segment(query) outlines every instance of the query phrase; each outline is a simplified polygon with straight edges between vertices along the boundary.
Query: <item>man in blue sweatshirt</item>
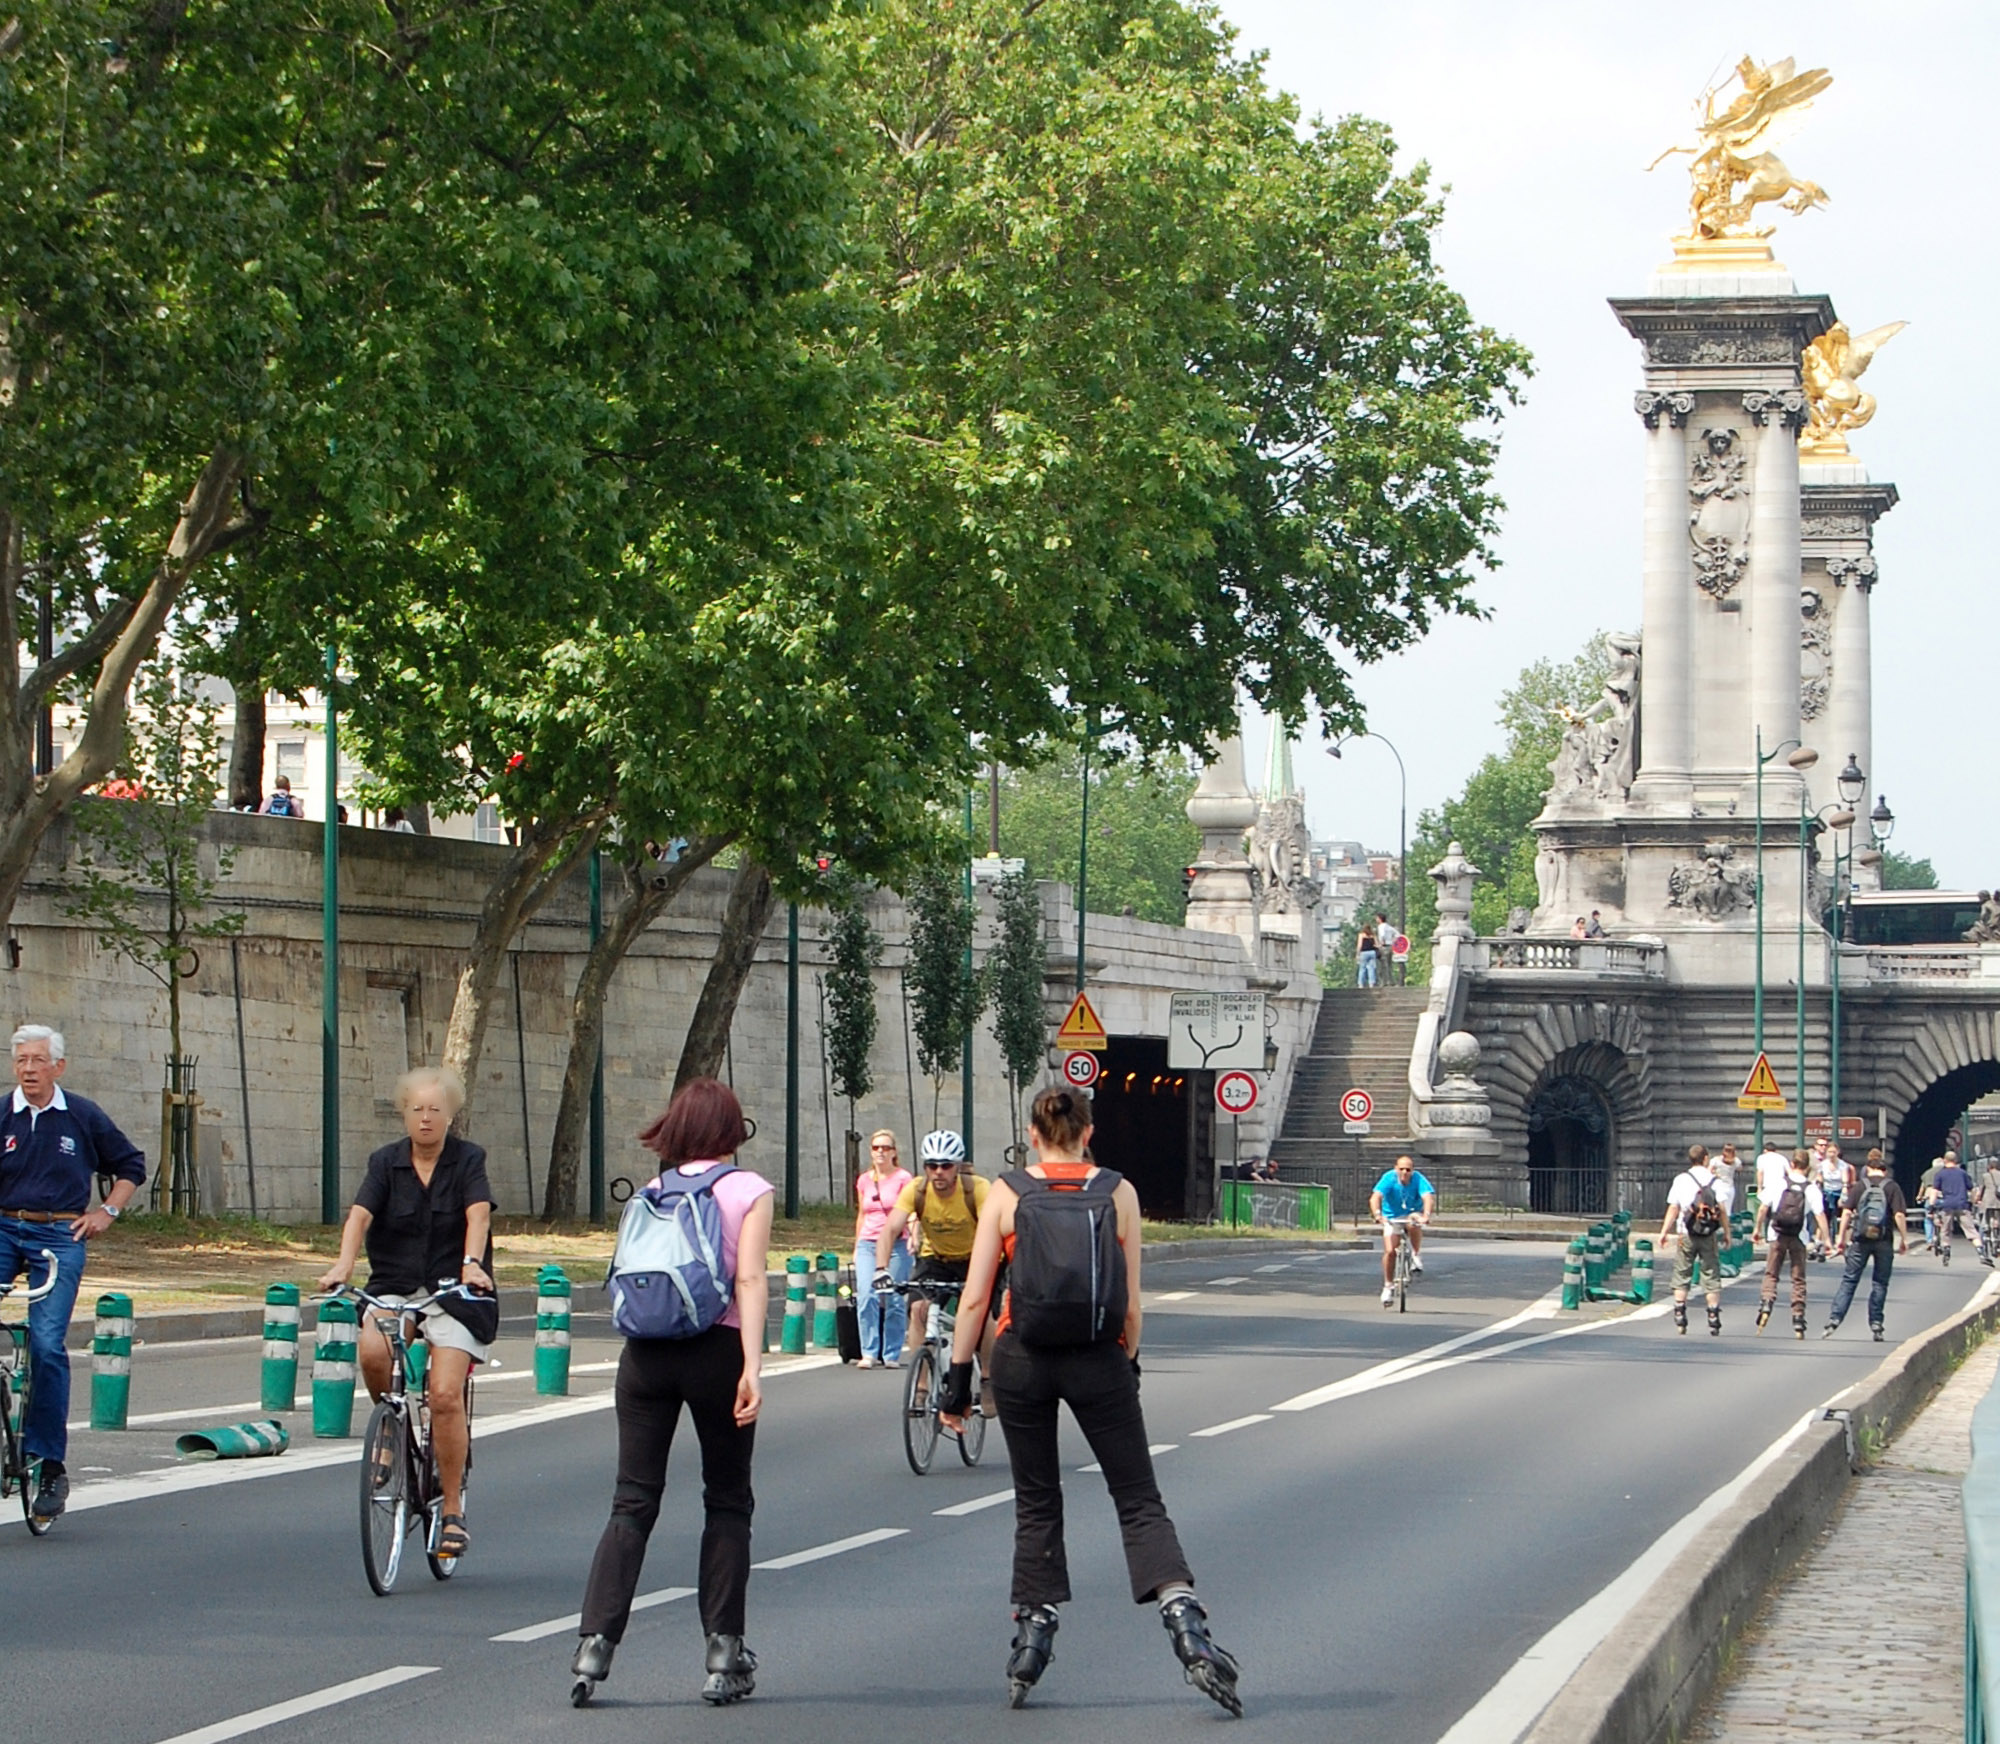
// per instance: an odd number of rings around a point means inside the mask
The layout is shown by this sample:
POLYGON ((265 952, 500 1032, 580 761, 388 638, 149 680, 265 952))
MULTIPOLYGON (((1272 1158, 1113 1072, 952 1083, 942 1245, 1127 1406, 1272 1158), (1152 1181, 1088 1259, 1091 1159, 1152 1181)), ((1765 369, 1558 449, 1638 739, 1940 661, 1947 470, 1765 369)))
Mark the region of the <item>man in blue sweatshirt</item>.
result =
POLYGON ((96 1104, 64 1093, 60 1083, 66 1066, 64 1037, 47 1026, 28 1024, 14 1031, 11 1042, 16 1089, 0 1125, 0 1278, 14 1279, 26 1272, 32 1287, 46 1282, 45 1250, 55 1257, 58 1287, 29 1307, 30 1401, 23 1429, 24 1451, 41 1466, 33 1513, 49 1521, 63 1513, 69 1491, 65 1465, 71 1375, 65 1340, 85 1265, 85 1242, 109 1229, 145 1179, 145 1157, 96 1104), (102 1204, 94 1210, 89 1205, 94 1175, 115 1179, 102 1204))

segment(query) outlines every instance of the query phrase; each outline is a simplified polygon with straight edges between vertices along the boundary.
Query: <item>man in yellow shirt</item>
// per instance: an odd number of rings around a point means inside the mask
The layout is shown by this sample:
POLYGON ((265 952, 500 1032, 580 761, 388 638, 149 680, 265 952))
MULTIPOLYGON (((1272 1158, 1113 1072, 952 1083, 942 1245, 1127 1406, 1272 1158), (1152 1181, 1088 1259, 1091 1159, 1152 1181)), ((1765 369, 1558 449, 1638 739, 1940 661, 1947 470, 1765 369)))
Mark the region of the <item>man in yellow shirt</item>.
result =
MULTIPOLYGON (((912 1219, 920 1226, 921 1238, 910 1281, 963 1282, 967 1276, 979 1214, 985 1202, 988 1182, 962 1169, 966 1147, 956 1131, 942 1130, 927 1134, 921 1145, 922 1178, 903 1188, 877 1239, 878 1275, 886 1276, 892 1248, 912 1219)), ((911 1348, 923 1342, 930 1303, 924 1296, 914 1295, 911 1306, 911 1348)))

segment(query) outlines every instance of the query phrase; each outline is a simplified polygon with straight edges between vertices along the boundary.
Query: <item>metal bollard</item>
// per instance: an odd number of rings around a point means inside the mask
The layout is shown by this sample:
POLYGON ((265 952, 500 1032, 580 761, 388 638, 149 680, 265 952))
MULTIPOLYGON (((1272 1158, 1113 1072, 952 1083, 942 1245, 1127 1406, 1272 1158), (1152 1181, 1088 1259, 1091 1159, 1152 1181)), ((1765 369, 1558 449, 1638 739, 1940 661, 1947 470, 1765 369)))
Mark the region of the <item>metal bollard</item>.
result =
POLYGON ((836 1348, 838 1340, 836 1308, 839 1255, 823 1252, 817 1256, 814 1298, 814 1313, 811 1337, 811 1345, 820 1351, 836 1348))
POLYGON ((123 1293, 108 1293, 98 1298, 92 1348, 93 1354, 90 1427, 94 1430, 124 1430, 127 1426, 130 1389, 131 1356, 135 1323, 132 1301, 123 1293))
POLYGON ((1651 1303, 1653 1291, 1653 1248, 1650 1240, 1642 1238, 1636 1242, 1632 1264, 1633 1272, 1631 1299, 1638 1304, 1651 1303))
POLYGON ((300 1292, 298 1286, 280 1282, 267 1287, 263 1334, 260 1409, 267 1411, 288 1411, 295 1410, 300 1309, 300 1292))
POLYGON ((780 1345, 782 1354, 804 1354, 806 1347, 807 1320, 806 1283, 810 1262, 803 1256, 793 1255, 786 1260, 786 1289, 785 1312, 780 1345))
POLYGON ((1565 1310, 1574 1310, 1581 1307, 1584 1297, 1584 1270, 1586 1246, 1583 1238, 1575 1238, 1569 1244, 1564 1256, 1563 1266, 1561 1307, 1565 1310))
POLYGON ((338 1439, 350 1436, 355 1383, 358 1319, 355 1307, 345 1300, 333 1300, 320 1305, 317 1316, 315 1361, 313 1368, 313 1433, 316 1439, 338 1439))
POLYGON ((538 1274, 534 1368, 537 1394, 559 1396, 568 1395, 571 1354, 571 1312, 572 1284, 560 1266, 551 1263, 543 1266, 538 1274))

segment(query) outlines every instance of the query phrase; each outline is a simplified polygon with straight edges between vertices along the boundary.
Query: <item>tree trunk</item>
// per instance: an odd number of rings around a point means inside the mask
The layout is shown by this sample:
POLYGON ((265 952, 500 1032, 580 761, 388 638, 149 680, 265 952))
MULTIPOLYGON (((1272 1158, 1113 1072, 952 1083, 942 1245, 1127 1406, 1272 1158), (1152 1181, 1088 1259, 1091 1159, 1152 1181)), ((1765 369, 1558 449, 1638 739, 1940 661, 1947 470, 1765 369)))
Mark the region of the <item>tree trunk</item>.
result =
POLYGON ((235 684, 235 721, 227 783, 227 803, 232 809, 256 811, 264 799, 262 784, 266 745, 267 699, 260 677, 235 684))
POLYGON ((714 958, 683 1045, 673 1085, 674 1093, 696 1077, 714 1077, 722 1065, 736 1007, 774 904, 775 893, 768 869, 747 856, 739 867, 728 900, 714 958))
POLYGON ((570 1046, 551 1146, 543 1216, 551 1221, 576 1217, 581 1152, 592 1082, 601 1049, 605 1005, 610 983, 623 957, 692 876, 726 844, 728 837, 712 836, 691 842, 669 867, 642 853, 623 862, 628 901, 590 949, 573 997, 570 1046))
POLYGON ((491 886, 483 903, 471 947, 459 973, 441 1063, 458 1075, 464 1085, 467 1100, 453 1124, 462 1135, 469 1132, 481 1056, 495 988, 512 940, 595 841, 602 816, 596 815, 525 826, 506 872, 491 886))
POLYGON ((426 801, 411 801, 405 809, 407 821, 411 824, 413 834, 428 836, 432 834, 432 826, 430 809, 426 801))

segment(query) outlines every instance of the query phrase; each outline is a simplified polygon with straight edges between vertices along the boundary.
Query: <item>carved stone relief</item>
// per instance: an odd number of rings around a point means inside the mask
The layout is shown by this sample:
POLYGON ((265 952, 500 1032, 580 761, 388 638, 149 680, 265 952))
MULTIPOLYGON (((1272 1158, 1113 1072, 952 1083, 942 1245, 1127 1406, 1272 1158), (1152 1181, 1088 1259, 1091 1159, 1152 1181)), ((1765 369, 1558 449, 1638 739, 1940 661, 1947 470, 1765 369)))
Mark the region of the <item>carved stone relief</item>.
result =
POLYGON ((1692 452, 1689 483, 1691 540, 1696 581, 1703 590, 1719 601, 1735 589, 1748 562, 1750 508, 1746 475, 1748 459, 1735 429, 1705 428, 1692 452))
POLYGON ((1303 799, 1296 794, 1260 803, 1251 841, 1251 862, 1264 913, 1281 914, 1307 911, 1318 907, 1323 886, 1310 877, 1311 840, 1304 816, 1303 799))
POLYGON ((1819 589, 1801 588, 1801 685, 1800 710, 1803 720, 1817 720, 1825 709, 1829 696, 1832 667, 1831 653, 1832 637, 1831 615, 1819 589))
POLYGON ((1788 332, 1720 334, 1692 333, 1655 333, 1647 336, 1647 361, 1662 367, 1775 363, 1796 364, 1798 345, 1788 332))
POLYGON ((1549 764, 1553 778, 1547 797, 1552 810, 1593 813, 1617 806, 1626 799, 1634 777, 1640 682, 1641 637, 1631 633, 1612 633, 1604 639, 1612 661, 1599 700, 1586 710, 1558 707, 1564 733, 1556 758, 1549 764))
POLYGON ((1809 408, 1802 390, 1788 389, 1775 392, 1756 390, 1744 393, 1742 402, 1745 411, 1759 427, 1767 425, 1774 416, 1784 426, 1796 431, 1803 429, 1809 417, 1809 408))
POLYGON ((1669 907, 1689 913, 1702 920, 1719 921, 1739 910, 1755 907, 1756 875, 1753 867, 1732 865, 1734 850, 1729 843, 1711 842, 1704 845, 1702 859, 1676 862, 1669 872, 1667 883, 1669 907))
POLYGON ((1869 530, 1867 521, 1861 515, 1841 513, 1807 514, 1802 519, 1802 536, 1809 538, 1863 537, 1869 530))
POLYGON ((1671 428, 1683 427, 1692 413, 1695 403, 1693 394, 1686 392, 1656 392, 1646 389, 1638 389, 1634 396, 1635 411, 1640 415, 1649 430, 1657 428, 1662 414, 1667 415, 1671 428))
POLYGON ((1872 592, 1878 573, 1876 561, 1871 555, 1854 558, 1829 558, 1825 565, 1827 575, 1838 586, 1845 586, 1851 579, 1862 592, 1872 592))

